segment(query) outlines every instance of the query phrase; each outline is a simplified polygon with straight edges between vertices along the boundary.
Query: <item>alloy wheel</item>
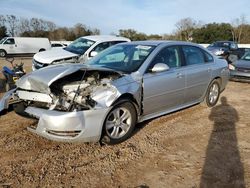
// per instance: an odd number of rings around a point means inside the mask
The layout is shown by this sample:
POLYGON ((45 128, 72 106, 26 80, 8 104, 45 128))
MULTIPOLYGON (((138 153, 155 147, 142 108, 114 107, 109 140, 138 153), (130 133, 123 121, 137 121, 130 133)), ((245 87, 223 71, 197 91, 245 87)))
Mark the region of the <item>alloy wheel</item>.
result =
POLYGON ((127 109, 123 107, 119 107, 114 109, 109 113, 105 126, 106 132, 108 135, 110 137, 114 139, 118 139, 123 137, 130 129, 130 128, 132 125, 132 117, 131 112, 127 109))

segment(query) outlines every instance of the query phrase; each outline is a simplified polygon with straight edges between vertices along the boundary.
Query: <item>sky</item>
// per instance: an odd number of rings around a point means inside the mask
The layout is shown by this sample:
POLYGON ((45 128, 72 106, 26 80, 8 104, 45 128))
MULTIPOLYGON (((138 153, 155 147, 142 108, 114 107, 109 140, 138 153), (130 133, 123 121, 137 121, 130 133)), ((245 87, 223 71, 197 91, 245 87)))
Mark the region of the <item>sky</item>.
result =
POLYGON ((247 0, 230 1, 226 0, 146 0, 0 0, 0 14, 4 15, 11 14, 15 15, 19 17, 30 18, 34 17, 43 19, 54 22, 57 26, 65 26, 69 27, 73 26, 77 23, 82 23, 92 28, 100 29, 101 34, 105 34, 118 33, 119 29, 135 29, 136 31, 148 34, 171 34, 176 28, 175 24, 181 19, 189 17, 197 21, 202 21, 203 24, 215 22, 219 23, 224 22, 230 23, 235 19, 243 15, 244 15, 250 23, 250 2, 247 0))

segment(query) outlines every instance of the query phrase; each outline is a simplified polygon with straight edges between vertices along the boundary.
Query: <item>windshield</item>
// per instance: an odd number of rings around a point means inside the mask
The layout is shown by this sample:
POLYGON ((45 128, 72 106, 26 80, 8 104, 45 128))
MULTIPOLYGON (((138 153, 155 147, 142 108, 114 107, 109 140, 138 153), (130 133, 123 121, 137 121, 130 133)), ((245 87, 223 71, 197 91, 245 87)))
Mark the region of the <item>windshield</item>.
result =
POLYGON ((70 52, 81 55, 85 53, 95 42, 94 41, 83 38, 78 38, 65 48, 64 49, 70 52))
POLYGON ((108 68, 127 73, 130 73, 136 71, 141 66, 144 61, 153 50, 156 47, 147 45, 123 44, 119 44, 121 45, 116 45, 105 50, 95 57, 88 62, 89 65, 101 66, 102 67, 108 68))
POLYGON ((245 54, 241 59, 243 60, 250 61, 250 52, 249 52, 245 54))
POLYGON ((5 41, 7 37, 5 37, 0 40, 0 44, 1 44, 5 41))

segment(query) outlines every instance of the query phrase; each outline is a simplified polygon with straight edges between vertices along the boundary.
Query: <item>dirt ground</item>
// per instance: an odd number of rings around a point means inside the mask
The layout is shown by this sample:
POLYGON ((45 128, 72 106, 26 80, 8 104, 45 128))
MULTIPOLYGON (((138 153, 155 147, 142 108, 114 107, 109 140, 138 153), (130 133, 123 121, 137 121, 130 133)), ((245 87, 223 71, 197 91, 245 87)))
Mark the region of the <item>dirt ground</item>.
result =
MULTIPOLYGON (((5 187, 118 187, 132 187, 181 187, 186 188, 205 187, 250 187, 250 84, 231 82, 221 96, 221 100, 216 107, 210 109, 199 105, 174 113, 154 119, 138 125, 133 136, 125 142, 114 146, 101 146, 97 143, 81 144, 60 143, 47 140, 31 133, 26 130, 26 126, 36 123, 36 121, 23 118, 13 112, 0 116, 0 186, 5 187)), ((31 59, 25 59, 26 68, 30 69, 31 59)), ((0 69, 3 64, 1 59, 0 69)))

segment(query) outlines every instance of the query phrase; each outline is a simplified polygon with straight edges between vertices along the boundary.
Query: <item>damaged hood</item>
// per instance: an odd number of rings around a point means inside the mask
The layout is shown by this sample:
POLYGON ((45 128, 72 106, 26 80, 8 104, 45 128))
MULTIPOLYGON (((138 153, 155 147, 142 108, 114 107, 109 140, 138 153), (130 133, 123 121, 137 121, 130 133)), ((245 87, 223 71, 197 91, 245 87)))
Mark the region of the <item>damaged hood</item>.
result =
POLYGON ((61 65, 48 66, 50 67, 43 68, 33 72, 27 74, 20 79, 16 82, 17 87, 26 90, 38 91, 40 92, 49 94, 50 90, 49 86, 54 82, 59 79, 71 74, 80 70, 88 70, 107 71, 118 72, 113 70, 100 67, 92 67, 85 64, 59 64, 61 65))
POLYGON ((45 64, 51 64, 52 62, 61 60, 71 58, 75 58, 80 56, 76 54, 75 54, 63 49, 64 48, 56 48, 46 51, 40 52, 34 55, 34 59, 39 62, 41 62, 45 64))

